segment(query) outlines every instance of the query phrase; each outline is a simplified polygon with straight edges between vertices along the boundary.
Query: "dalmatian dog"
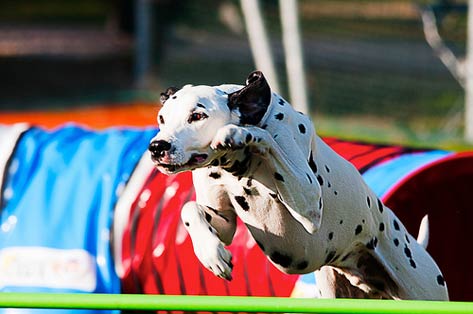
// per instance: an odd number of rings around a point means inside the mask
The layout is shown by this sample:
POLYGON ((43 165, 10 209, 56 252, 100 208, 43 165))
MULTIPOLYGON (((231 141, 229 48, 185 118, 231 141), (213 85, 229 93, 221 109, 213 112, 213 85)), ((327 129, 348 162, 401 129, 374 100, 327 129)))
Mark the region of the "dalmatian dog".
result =
POLYGON ((182 220, 192 240, 195 253, 203 265, 217 276, 228 280, 232 279, 232 255, 225 247, 232 242, 238 216, 244 223, 261 249, 277 268, 288 274, 298 274, 314 272, 321 297, 449 300, 446 283, 437 265, 422 245, 413 238, 392 211, 383 204, 365 183, 356 168, 337 154, 316 135, 313 124, 307 116, 294 110, 288 102, 271 90, 263 74, 257 71, 250 74, 245 85, 196 86, 186 85, 182 89, 170 88, 160 97, 163 106, 158 115, 160 130, 148 146, 157 169, 167 174, 191 170, 196 193, 196 201, 185 203, 181 214, 182 220))

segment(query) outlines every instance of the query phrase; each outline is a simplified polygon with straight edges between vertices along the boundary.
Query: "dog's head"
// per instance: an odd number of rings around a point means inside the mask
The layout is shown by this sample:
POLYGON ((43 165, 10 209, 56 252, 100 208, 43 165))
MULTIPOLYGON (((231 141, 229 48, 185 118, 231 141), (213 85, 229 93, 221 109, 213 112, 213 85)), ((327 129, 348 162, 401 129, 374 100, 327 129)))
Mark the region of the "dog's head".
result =
POLYGON ((261 120, 266 112, 271 100, 271 90, 266 80, 261 72, 257 71, 252 73, 248 76, 245 86, 228 85, 214 86, 194 86, 186 85, 182 89, 168 88, 165 93, 160 94, 163 106, 157 117, 160 129, 159 133, 152 140, 149 146, 152 158, 159 170, 165 173, 175 173, 207 166, 214 160, 223 154, 210 148, 210 144, 216 133, 220 128, 228 124, 247 125, 257 125, 261 120))

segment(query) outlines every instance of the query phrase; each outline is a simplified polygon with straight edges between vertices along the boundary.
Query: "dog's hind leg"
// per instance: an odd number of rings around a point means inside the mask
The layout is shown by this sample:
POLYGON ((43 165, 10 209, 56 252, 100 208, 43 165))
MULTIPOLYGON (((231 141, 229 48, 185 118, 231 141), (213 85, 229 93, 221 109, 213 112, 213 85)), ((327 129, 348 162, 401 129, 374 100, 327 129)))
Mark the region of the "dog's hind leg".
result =
POLYGON ((439 300, 449 300, 446 283, 440 270, 432 258, 424 248, 408 233, 403 225, 393 215, 392 219, 394 228, 388 226, 385 232, 379 239, 379 244, 372 250, 372 254, 376 259, 384 268, 398 287, 399 299, 439 300))
POLYGON ((352 285, 348 279, 342 274, 337 271, 334 267, 328 266, 323 266, 322 268, 315 272, 316 281, 316 285, 319 290, 320 297, 323 298, 367 298, 370 296, 368 294, 359 288, 352 285))
POLYGON ((231 253, 223 246, 230 244, 236 229, 236 215, 230 211, 220 212, 208 207, 200 205, 195 202, 189 202, 184 205, 181 214, 181 218, 192 240, 194 251, 196 255, 203 265, 217 276, 228 280, 232 279, 231 274, 233 266, 231 253))

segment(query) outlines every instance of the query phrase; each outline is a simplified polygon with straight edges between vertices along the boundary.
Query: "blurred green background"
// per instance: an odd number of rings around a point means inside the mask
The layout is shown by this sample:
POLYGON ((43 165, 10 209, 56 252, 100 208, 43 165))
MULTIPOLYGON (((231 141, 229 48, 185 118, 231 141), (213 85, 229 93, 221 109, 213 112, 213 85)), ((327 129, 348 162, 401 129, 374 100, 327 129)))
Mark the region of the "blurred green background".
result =
MULTIPOLYGON (((183 1, 153 0, 153 23, 154 35, 152 74, 144 84, 137 85, 134 76, 134 6, 132 1, 76 0, 1 0, 0 5, 0 111, 40 109, 45 110, 66 110, 72 107, 140 101, 157 102, 159 92, 172 85, 199 84, 243 83, 248 73, 255 69, 238 1, 183 1)), ((441 147, 451 149, 472 149, 462 139, 463 126, 464 91, 426 43, 417 8, 424 5, 443 5, 445 1, 366 0, 300 0, 299 9, 311 113, 319 133, 328 136, 418 146, 441 147)), ((445 43, 460 58, 465 55, 466 25, 466 10, 440 10, 438 27, 445 43)), ((260 1, 271 40, 283 96, 288 98, 278 1, 260 1)), ((467 1, 446 1, 454 5, 463 5, 467 1)))

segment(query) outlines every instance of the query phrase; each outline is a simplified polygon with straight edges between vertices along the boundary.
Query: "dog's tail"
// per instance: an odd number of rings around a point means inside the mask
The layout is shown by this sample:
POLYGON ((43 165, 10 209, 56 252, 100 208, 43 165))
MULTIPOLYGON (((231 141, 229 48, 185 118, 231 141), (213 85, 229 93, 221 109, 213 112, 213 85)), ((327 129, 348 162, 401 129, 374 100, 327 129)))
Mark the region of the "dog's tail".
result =
POLYGON ((417 238, 417 242, 425 249, 427 248, 429 240, 429 222, 428 215, 425 215, 422 219, 421 221, 419 230, 417 238))

